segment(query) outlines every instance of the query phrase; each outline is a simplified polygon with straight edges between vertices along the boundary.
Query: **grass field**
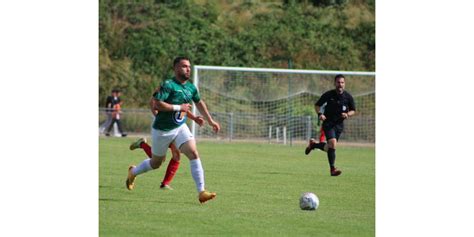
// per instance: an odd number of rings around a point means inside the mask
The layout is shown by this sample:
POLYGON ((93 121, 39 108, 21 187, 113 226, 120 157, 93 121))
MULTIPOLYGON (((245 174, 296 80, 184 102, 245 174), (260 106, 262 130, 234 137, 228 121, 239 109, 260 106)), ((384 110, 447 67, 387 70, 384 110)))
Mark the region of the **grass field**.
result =
POLYGON ((180 168, 171 184, 175 190, 165 191, 159 189, 167 164, 159 169, 137 177, 134 191, 128 191, 124 186, 128 165, 140 163, 146 156, 142 150, 129 151, 128 147, 133 138, 99 138, 99 236, 180 236, 184 235, 251 236, 375 236, 375 148, 353 148, 338 146, 336 165, 344 172, 338 177, 330 177, 326 154, 315 150, 308 156, 304 155, 304 145, 290 146, 263 144, 198 142, 198 147, 205 172, 206 186, 208 190, 217 192, 217 198, 202 205, 198 202, 196 189, 190 173, 189 162, 183 154, 180 168), (299 197, 304 192, 315 192, 320 200, 320 207, 315 211, 302 211, 299 207, 299 197))

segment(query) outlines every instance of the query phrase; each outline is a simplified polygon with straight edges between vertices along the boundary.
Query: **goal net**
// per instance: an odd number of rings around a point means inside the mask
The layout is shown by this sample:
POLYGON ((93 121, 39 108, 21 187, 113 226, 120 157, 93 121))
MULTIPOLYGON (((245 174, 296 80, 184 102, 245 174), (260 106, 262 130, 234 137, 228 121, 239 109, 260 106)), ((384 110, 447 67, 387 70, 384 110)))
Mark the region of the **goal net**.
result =
MULTIPOLYGON (((197 137, 204 138, 223 139, 231 141, 238 140, 258 140, 279 143, 305 142, 311 137, 319 137, 320 125, 314 109, 314 104, 325 91, 334 89, 334 76, 342 73, 346 78, 346 90, 353 95, 356 105, 356 115, 345 121, 345 130, 340 139, 341 141, 375 143, 375 72, 325 71, 278 69, 205 66, 196 65, 193 72, 194 82, 214 119, 220 123, 222 129, 218 134, 214 134, 209 126, 200 127, 196 124, 192 123, 192 132, 197 137)), ((192 112, 197 113, 194 106, 192 112)))

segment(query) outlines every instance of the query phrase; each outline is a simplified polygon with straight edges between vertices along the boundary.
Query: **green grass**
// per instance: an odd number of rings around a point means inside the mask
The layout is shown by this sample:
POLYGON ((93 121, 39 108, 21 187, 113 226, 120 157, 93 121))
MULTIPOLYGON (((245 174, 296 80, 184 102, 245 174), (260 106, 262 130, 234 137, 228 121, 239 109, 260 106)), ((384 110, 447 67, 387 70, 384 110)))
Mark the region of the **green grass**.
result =
POLYGON ((133 138, 99 138, 99 236, 181 236, 185 235, 250 236, 273 236, 277 235, 292 236, 375 236, 375 148, 351 148, 342 146, 338 147, 336 164, 344 173, 338 177, 330 177, 326 154, 315 150, 308 156, 304 155, 304 145, 287 146, 266 144, 197 142, 205 173, 206 186, 208 190, 217 192, 218 198, 202 205, 198 202, 196 189, 190 173, 189 162, 183 154, 180 167, 171 185, 176 189, 172 191, 163 191, 159 189, 167 163, 158 170, 151 171, 138 177, 133 191, 128 191, 124 184, 129 164, 139 164, 146 156, 141 150, 129 151, 128 146, 133 138), (299 197, 304 192, 313 192, 320 198, 320 207, 315 211, 303 211, 299 209, 299 197))

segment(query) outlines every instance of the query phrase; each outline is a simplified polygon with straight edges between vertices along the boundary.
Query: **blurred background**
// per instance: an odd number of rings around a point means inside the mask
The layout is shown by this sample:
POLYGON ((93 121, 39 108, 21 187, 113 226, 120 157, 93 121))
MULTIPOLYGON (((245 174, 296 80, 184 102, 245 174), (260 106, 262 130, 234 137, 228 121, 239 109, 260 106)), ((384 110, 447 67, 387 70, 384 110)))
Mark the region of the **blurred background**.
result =
MULTIPOLYGON (((130 133, 148 133, 152 119, 148 104, 151 94, 163 80, 173 75, 171 62, 178 54, 190 57, 192 65, 318 70, 357 71, 375 72, 375 0, 338 0, 234 1, 224 0, 208 1, 204 0, 190 1, 183 0, 135 1, 100 0, 99 7, 99 123, 103 124, 106 117, 104 111, 105 101, 111 90, 117 88, 121 90, 122 108, 122 126, 130 133)), ((247 126, 247 133, 254 130, 258 139, 267 139, 272 131, 275 139, 276 127, 288 129, 288 139, 305 140, 319 131, 313 106, 323 91, 331 88, 334 75, 296 76, 291 77, 271 74, 230 74, 226 72, 214 73, 208 81, 200 80, 200 91, 204 88, 210 89, 219 82, 233 78, 233 84, 226 83, 227 93, 238 101, 245 97, 249 101, 254 101, 246 105, 233 101, 241 107, 231 109, 218 107, 208 100, 216 96, 206 94, 203 98, 209 103, 211 112, 223 114, 212 114, 224 121, 223 139, 231 139, 238 134, 230 129, 247 126), (277 116, 267 125, 257 128, 243 124, 230 127, 230 110, 245 111, 242 119, 253 118, 257 121, 267 120, 255 114, 269 114, 277 116), (251 97, 264 90, 268 98, 251 97), (235 89, 244 87, 254 90, 245 92, 235 89)), ((375 75, 368 78, 347 76, 347 90, 353 94, 365 117, 355 117, 349 124, 347 135, 342 138, 350 141, 375 142, 375 75)), ((199 130, 201 135, 213 135, 207 130, 199 130)))

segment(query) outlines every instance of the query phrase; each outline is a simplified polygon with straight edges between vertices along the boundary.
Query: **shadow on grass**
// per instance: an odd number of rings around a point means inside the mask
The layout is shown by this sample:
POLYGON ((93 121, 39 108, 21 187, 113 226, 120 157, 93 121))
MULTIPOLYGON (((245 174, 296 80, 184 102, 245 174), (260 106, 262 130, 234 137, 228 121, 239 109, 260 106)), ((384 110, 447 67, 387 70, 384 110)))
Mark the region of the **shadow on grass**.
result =
POLYGON ((111 198, 99 198, 99 201, 108 202, 131 202, 150 203, 154 203, 173 204, 186 204, 193 205, 197 203, 195 202, 188 202, 172 201, 154 200, 135 199, 129 199, 111 198))
POLYGON ((298 173, 282 172, 270 171, 268 172, 257 172, 257 174, 273 175, 294 175, 298 173))

